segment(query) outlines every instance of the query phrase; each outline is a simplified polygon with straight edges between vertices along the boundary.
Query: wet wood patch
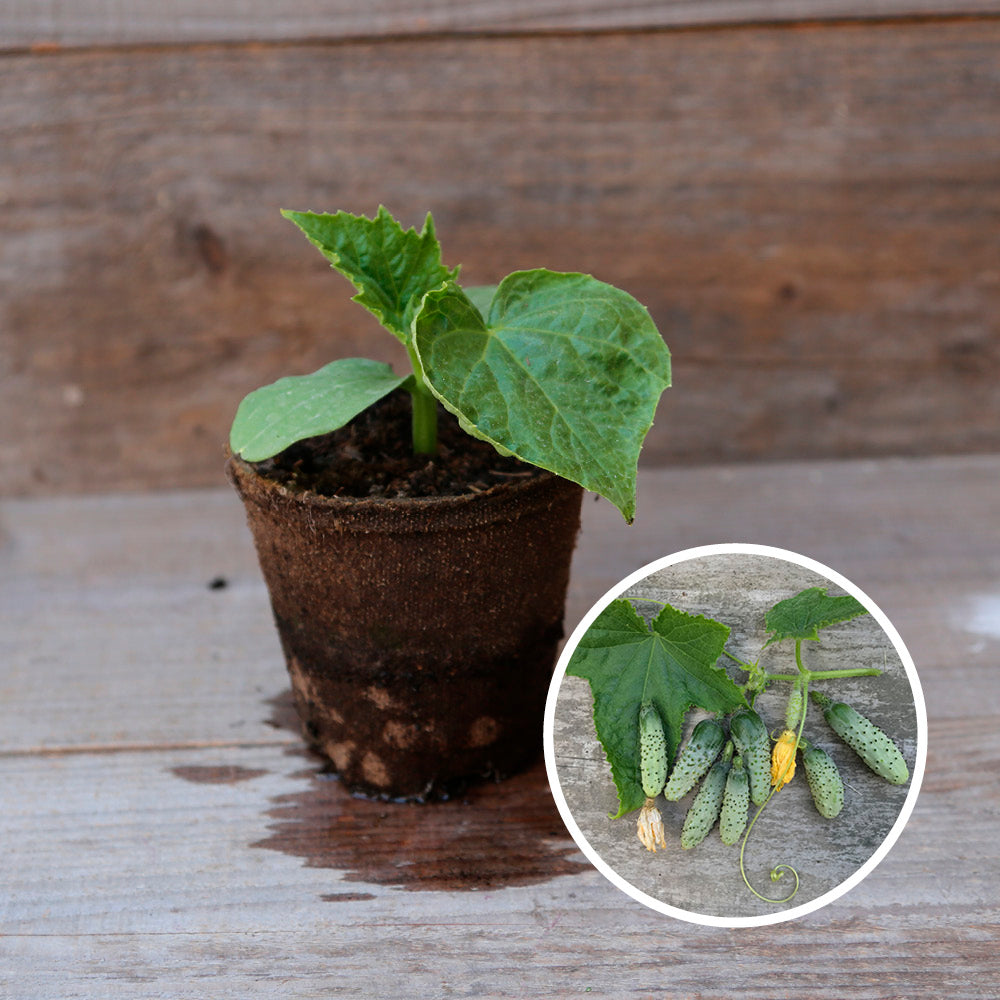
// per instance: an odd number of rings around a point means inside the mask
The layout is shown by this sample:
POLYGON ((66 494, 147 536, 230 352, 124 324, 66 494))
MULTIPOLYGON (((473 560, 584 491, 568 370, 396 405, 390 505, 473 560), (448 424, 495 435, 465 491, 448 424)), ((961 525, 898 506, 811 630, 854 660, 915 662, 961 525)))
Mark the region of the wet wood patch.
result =
POLYGON ((535 884, 590 869, 573 855, 579 855, 559 816, 550 793, 543 764, 539 762, 528 771, 500 783, 477 786, 462 797, 450 801, 424 804, 379 802, 352 796, 335 777, 317 767, 305 790, 277 797, 268 815, 273 819, 270 836, 251 845, 303 858, 308 866, 343 870, 348 881, 398 887, 407 890, 468 891, 535 884))
MULTIPOLYGON (((505 781, 480 785, 449 801, 426 803, 388 803, 351 795, 323 759, 304 745, 289 752, 313 762, 312 768, 298 768, 291 776, 310 780, 307 790, 277 797, 268 815, 274 820, 269 837, 252 845, 303 858, 308 866, 344 870, 347 880, 418 890, 469 891, 540 883, 561 875, 589 870, 589 865, 570 857, 578 852, 555 808, 542 762, 505 781)), ((291 692, 284 691, 267 700, 269 726, 300 732, 291 692)))

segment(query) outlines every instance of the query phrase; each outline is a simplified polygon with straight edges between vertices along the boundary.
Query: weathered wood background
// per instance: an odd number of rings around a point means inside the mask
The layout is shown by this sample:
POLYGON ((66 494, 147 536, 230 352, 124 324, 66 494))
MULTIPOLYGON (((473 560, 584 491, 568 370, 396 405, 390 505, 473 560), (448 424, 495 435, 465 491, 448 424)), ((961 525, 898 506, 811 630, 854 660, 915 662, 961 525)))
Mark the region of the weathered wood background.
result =
POLYGON ((708 0, 702 3, 492 2, 374 2, 68 3, 15 0, 0 11, 0 488, 7 495, 220 484, 220 447, 242 394, 284 373, 308 371, 338 356, 362 354, 402 363, 395 344, 348 297, 348 287, 277 213, 279 206, 371 212, 381 201, 409 223, 433 210, 449 263, 463 263, 469 281, 488 281, 527 265, 584 270, 627 288, 650 307, 675 355, 675 378, 644 451, 644 463, 993 451, 1000 441, 1000 2, 708 0))

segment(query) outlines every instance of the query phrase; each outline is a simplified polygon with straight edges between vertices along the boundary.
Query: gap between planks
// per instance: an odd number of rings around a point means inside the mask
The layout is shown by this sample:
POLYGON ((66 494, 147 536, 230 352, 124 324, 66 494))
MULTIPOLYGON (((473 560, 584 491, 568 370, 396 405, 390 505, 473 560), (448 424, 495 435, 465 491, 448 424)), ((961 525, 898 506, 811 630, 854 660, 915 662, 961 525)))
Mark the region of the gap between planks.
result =
POLYGON ((60 757, 67 756, 145 753, 153 753, 167 751, 196 751, 208 749, 243 749, 295 747, 303 744, 300 739, 290 737, 286 739, 229 741, 221 740, 165 742, 161 743, 124 743, 118 744, 106 743, 57 746, 39 746, 20 748, 0 749, 0 759, 35 757, 60 757))
POLYGON ((728 12, 711 11, 707 2, 698 8, 698 14, 646 20, 607 20, 556 22, 497 24, 444 24, 427 27, 394 27, 380 32, 375 26, 338 32, 335 24, 315 33, 303 29, 282 34, 233 29, 230 33, 213 35, 210 30, 196 35, 135 36, 109 37, 86 32, 63 39, 28 36, 27 32, 7 31, 7 38, 0 42, 0 58, 30 56, 41 59, 66 55, 128 53, 198 50, 359 46, 530 38, 534 39, 742 31, 769 27, 790 29, 903 24, 954 23, 1000 19, 1000 2, 967 3, 948 10, 934 4, 891 0, 876 11, 855 3, 816 4, 812 11, 799 4, 785 11, 765 2, 747 5, 741 14, 730 4, 715 4, 728 12))

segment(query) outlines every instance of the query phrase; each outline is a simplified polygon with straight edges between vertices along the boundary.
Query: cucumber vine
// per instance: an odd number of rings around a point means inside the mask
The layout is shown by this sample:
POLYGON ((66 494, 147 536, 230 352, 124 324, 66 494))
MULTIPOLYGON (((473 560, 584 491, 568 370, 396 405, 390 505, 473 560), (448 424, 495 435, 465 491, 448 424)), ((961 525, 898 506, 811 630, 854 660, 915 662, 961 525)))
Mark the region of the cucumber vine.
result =
POLYGON ((761 813, 794 776, 797 754, 801 754, 812 799, 820 815, 831 821, 843 807, 843 785, 835 763, 826 751, 803 738, 810 699, 820 708, 831 729, 877 774, 893 784, 905 784, 910 774, 898 747, 883 731, 856 710, 814 689, 838 679, 880 676, 882 669, 874 667, 813 670, 803 660, 803 641, 818 640, 821 629, 868 613, 853 597, 831 596, 814 586, 774 605, 765 615, 766 640, 755 660, 747 661, 725 648, 730 629, 718 621, 682 612, 663 601, 635 598, 662 608, 648 626, 628 599, 618 599, 600 614, 574 651, 566 672, 589 680, 594 698, 594 724, 610 764, 619 800, 617 818, 641 806, 639 840, 650 850, 665 846, 664 824, 655 803, 657 791, 668 801, 680 800, 701 783, 684 822, 681 844, 684 849, 694 849, 718 822, 724 844, 739 843, 739 868, 744 884, 757 898, 777 906, 788 902, 799 892, 800 874, 785 862, 772 867, 770 877, 775 883, 791 872, 795 885, 780 900, 762 894, 750 883, 745 866, 747 842, 761 813), (790 685, 783 725, 770 731, 754 707, 759 695, 773 685, 790 685), (795 672, 779 672, 761 665, 770 646, 793 640, 795 672), (682 752, 678 753, 684 717, 695 707, 714 714, 697 724, 682 752), (724 654, 745 676, 739 684, 717 662, 724 654), (749 801, 757 808, 747 824, 749 801))

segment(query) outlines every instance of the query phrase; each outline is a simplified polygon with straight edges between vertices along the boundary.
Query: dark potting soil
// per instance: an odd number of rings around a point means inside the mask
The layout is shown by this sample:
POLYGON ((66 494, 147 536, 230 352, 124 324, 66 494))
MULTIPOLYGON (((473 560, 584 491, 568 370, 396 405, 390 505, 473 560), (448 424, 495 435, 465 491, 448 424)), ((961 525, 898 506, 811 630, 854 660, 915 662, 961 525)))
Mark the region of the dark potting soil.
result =
POLYGON ((499 483, 541 474, 537 468, 515 459, 501 456, 490 444, 472 437, 461 429, 456 418, 439 406, 438 438, 440 451, 434 456, 412 454, 410 396, 404 391, 396 391, 374 405, 345 426, 333 432, 296 443, 273 458, 253 465, 261 474, 296 492, 311 492, 326 496, 402 498, 407 497, 451 496, 482 492, 499 483))

